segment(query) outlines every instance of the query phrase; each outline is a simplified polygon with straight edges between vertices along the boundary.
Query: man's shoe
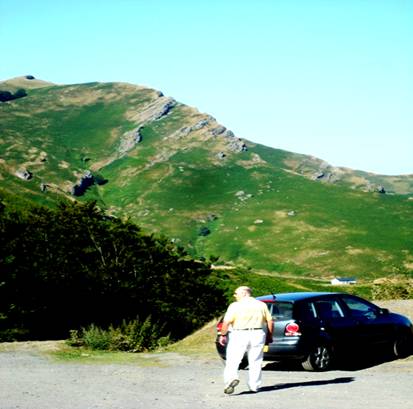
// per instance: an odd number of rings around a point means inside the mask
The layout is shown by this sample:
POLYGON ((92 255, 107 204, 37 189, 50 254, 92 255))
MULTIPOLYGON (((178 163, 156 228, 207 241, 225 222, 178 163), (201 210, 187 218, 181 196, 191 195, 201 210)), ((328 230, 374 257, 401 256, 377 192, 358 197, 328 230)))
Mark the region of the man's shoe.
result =
POLYGON ((237 379, 235 379, 229 383, 224 390, 224 393, 227 394, 232 394, 234 392, 234 388, 239 384, 239 380, 237 379))

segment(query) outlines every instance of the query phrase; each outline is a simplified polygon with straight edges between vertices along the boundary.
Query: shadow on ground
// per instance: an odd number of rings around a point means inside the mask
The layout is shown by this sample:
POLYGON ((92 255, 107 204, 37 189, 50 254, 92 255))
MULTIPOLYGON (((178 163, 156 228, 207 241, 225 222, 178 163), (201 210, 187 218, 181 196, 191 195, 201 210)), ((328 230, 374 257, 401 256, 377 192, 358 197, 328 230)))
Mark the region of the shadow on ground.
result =
MULTIPOLYGON (((393 361, 397 361, 397 358, 388 354, 379 353, 381 354, 375 354, 355 355, 342 357, 336 361, 331 370, 353 371, 357 371, 381 365, 382 364, 393 361)), ((292 361, 288 362, 267 362, 263 368, 264 371, 305 371, 302 367, 300 362, 296 361, 292 361)))
MULTIPOLYGON (((268 392, 293 388, 309 387, 314 386, 319 386, 335 384, 346 384, 354 381, 354 377, 343 377, 339 378, 324 380, 319 380, 300 382, 289 383, 285 383, 262 387, 259 391, 260 393, 264 392, 268 392)), ((238 395, 249 394, 254 392, 242 392, 238 395)))

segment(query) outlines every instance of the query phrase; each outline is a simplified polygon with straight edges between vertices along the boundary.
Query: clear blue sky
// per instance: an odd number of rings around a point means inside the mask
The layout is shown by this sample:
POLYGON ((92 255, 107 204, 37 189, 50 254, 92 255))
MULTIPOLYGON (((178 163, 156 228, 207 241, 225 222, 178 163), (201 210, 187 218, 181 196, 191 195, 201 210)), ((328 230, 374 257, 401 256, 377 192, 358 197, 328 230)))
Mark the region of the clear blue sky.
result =
POLYGON ((316 156, 334 165, 384 174, 413 174, 413 0, 403 0, 134 0, 0 0, 0 81, 29 73, 37 78, 61 84, 101 81, 120 81, 153 87, 182 102, 212 115, 221 123, 241 137, 273 147, 316 156))

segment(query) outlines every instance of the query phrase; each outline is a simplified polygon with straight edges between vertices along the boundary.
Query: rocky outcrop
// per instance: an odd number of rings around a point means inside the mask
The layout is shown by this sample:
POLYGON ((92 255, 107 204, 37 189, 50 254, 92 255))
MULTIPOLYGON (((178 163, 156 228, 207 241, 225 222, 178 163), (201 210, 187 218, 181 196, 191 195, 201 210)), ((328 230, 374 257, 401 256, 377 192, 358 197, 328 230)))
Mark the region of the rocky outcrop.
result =
POLYGON ((169 113, 172 108, 176 105, 176 101, 172 98, 167 98, 165 103, 162 105, 158 111, 159 112, 155 112, 152 120, 158 120, 169 113))
POLYGON ((118 152, 122 155, 129 151, 130 150, 136 146, 134 145, 141 143, 143 139, 142 132, 142 131, 144 127, 140 125, 137 129, 130 131, 126 133, 122 136, 118 150, 118 152))
POLYGON ((72 187, 71 194, 74 196, 82 196, 88 188, 94 184, 94 178, 93 174, 89 171, 86 171, 84 175, 81 178, 78 184, 76 184, 72 187))
POLYGON ((244 141, 243 140, 239 138, 236 138, 233 140, 229 142, 228 147, 231 151, 236 152, 244 152, 248 150, 248 148, 244 141))
POLYGON ((315 175, 314 173, 313 180, 320 180, 324 178, 325 177, 325 173, 323 172, 317 172, 315 175))
POLYGON ((28 180, 32 179, 33 175, 33 173, 26 169, 20 169, 15 172, 15 174, 16 176, 23 180, 29 181, 28 180))
POLYGON ((158 120, 170 113, 171 109, 176 106, 177 102, 173 98, 161 96, 147 106, 144 110, 137 115, 136 119, 142 124, 158 120))
POLYGON ((226 130, 227 129, 223 126, 219 125, 219 126, 213 128, 208 131, 214 136, 217 136, 223 134, 226 130))
POLYGON ((148 104, 136 111, 129 111, 126 116, 127 120, 134 122, 140 126, 144 126, 149 123, 154 121, 159 120, 170 113, 173 108, 178 104, 173 98, 169 97, 165 97, 161 92, 157 92, 155 99, 152 99, 148 104))
POLYGON ((230 138, 234 138, 235 136, 235 135, 232 131, 227 129, 224 133, 223 135, 226 137, 230 138))
POLYGON ((143 126, 141 126, 135 131, 134 140, 136 144, 142 142, 143 137, 141 133, 141 132, 143 128, 143 126))
POLYGON ((190 127, 191 131, 194 131, 199 130, 203 128, 208 125, 210 121, 208 119, 205 119, 198 121, 196 124, 190 127))
POLYGON ((101 185, 105 184, 109 181, 100 175, 93 175, 89 170, 85 172, 85 173, 81 178, 79 182, 72 187, 71 194, 74 196, 81 196, 85 193, 88 188, 95 184, 97 185, 101 185))
POLYGON ((331 172, 325 171, 321 171, 314 174, 314 175, 312 179, 314 180, 330 182, 333 182, 337 180, 336 175, 335 175, 331 172))

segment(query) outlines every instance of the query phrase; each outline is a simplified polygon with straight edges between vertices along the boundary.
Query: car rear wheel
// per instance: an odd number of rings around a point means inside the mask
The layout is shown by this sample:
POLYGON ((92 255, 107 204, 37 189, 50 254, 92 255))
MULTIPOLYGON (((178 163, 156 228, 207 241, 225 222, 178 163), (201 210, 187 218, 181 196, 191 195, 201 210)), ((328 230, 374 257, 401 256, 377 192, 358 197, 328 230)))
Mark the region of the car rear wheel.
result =
POLYGON ((305 361, 302 362, 302 366, 305 370, 312 371, 325 371, 331 368, 332 358, 332 352, 330 346, 323 344, 321 344, 314 347, 313 349, 308 355, 305 361))

